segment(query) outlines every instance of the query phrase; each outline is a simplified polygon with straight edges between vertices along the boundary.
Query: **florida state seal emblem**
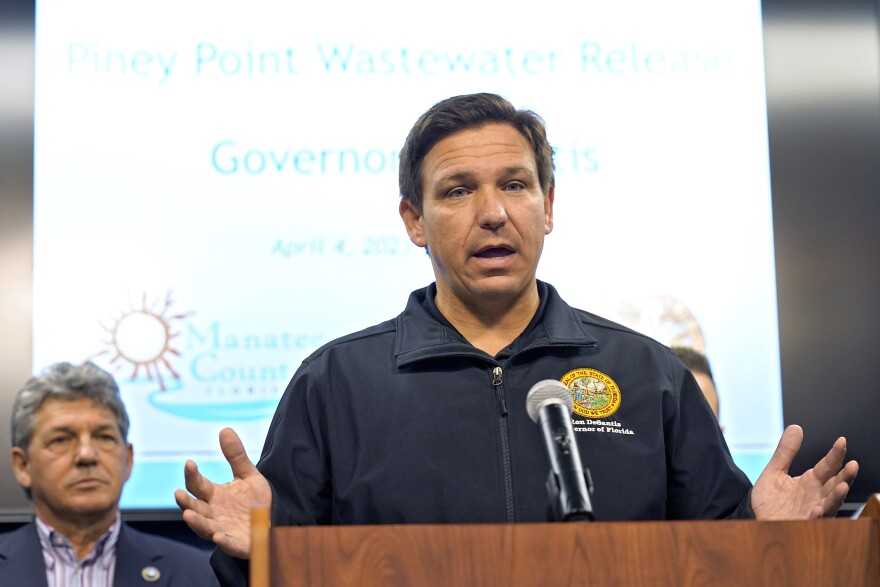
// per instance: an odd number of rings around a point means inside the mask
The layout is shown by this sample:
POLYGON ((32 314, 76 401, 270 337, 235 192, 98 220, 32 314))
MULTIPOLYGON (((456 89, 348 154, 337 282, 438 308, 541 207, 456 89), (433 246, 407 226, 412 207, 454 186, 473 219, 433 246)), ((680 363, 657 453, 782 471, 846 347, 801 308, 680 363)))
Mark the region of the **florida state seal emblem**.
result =
POLYGON ((617 411, 621 403, 621 392, 615 381, 606 374, 594 369, 586 368, 580 368, 569 371, 562 377, 561 382, 568 387, 572 393, 574 402, 573 411, 580 416, 593 419, 600 419, 609 417, 617 411))

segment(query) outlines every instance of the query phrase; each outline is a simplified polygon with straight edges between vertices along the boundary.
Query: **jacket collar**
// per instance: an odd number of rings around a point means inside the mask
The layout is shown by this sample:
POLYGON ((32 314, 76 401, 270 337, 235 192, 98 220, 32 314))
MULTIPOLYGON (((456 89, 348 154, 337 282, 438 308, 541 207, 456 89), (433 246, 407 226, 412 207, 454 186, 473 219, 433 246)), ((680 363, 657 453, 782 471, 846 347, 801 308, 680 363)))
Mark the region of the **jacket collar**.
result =
MULTIPOLYGON (((405 309, 396 319, 395 355, 398 368, 421 360, 451 356, 472 356, 487 359, 487 355, 467 342, 440 313, 435 306, 436 285, 432 284, 424 288, 414 291, 410 296, 405 309)), ((538 290, 541 301, 538 310, 527 328, 514 343, 517 349, 562 346, 595 346, 596 340, 585 329, 575 310, 568 305, 551 285, 537 280, 538 290)))

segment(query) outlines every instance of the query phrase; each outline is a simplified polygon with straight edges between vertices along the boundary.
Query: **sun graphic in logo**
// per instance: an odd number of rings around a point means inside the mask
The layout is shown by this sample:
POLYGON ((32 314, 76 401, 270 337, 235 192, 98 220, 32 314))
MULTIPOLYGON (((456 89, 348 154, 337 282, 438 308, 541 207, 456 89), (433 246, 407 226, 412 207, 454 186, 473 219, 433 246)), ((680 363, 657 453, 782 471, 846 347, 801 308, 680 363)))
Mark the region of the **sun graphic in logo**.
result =
POLYGON ((157 299, 148 305, 146 292, 143 294, 139 305, 132 303, 129 308, 115 318, 110 326, 100 324, 110 335, 110 339, 104 342, 112 348, 98 353, 95 357, 113 354, 110 363, 118 367, 125 363, 132 365, 131 381, 134 381, 142 371, 149 381, 157 381, 162 392, 167 389, 163 375, 163 368, 174 379, 181 378, 169 362, 169 355, 181 356, 179 351, 171 347, 171 341, 181 333, 173 330, 172 323, 188 316, 193 312, 173 314, 170 309, 174 302, 170 290, 163 300, 157 299))

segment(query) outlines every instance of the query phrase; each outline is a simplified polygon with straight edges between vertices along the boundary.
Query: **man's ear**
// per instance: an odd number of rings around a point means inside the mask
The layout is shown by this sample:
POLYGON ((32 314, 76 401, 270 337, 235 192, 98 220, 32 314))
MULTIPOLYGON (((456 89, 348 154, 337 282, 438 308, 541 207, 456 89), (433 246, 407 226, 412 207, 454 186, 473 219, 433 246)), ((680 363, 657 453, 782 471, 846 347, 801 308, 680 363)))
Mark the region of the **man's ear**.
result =
POLYGON ((427 243, 422 225, 422 214, 410 200, 406 199, 401 199, 399 206, 399 213, 405 225, 410 240, 416 245, 420 247, 425 247, 427 243))
POLYGON ((31 476, 29 470, 29 463, 27 453, 19 447, 13 447, 11 453, 12 466, 16 479, 20 485, 26 489, 31 489, 31 476))
POLYGON ((545 235, 549 235, 553 228, 553 206, 555 195, 555 189, 552 185, 548 192, 544 197, 545 229, 545 235))
POLYGON ((129 480, 133 467, 133 446, 130 442, 126 444, 127 462, 127 468, 125 477, 125 481, 129 480))

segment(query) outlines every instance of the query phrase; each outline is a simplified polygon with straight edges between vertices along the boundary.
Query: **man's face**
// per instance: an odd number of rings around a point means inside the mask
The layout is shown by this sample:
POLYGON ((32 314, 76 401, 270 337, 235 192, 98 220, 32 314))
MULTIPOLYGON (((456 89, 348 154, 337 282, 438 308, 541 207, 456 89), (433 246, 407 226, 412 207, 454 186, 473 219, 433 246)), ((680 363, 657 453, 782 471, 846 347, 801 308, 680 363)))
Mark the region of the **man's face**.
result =
POLYGON ((14 472, 19 483, 30 490, 35 513, 44 521, 55 527, 84 522, 115 512, 122 489, 131 472, 133 453, 132 446, 123 440, 112 411, 84 398, 70 401, 50 399, 43 403, 37 413, 33 436, 26 450, 14 447, 12 456, 14 472))
POLYGON ((523 295, 532 287, 545 236, 552 230, 553 191, 542 193, 534 153, 525 138, 511 125, 495 123, 476 128, 457 132, 438 142, 422 160, 423 190, 422 211, 416 210, 406 199, 400 203, 400 211, 411 239, 417 246, 427 246, 432 260, 440 300, 472 306, 481 302, 510 302, 523 295))

